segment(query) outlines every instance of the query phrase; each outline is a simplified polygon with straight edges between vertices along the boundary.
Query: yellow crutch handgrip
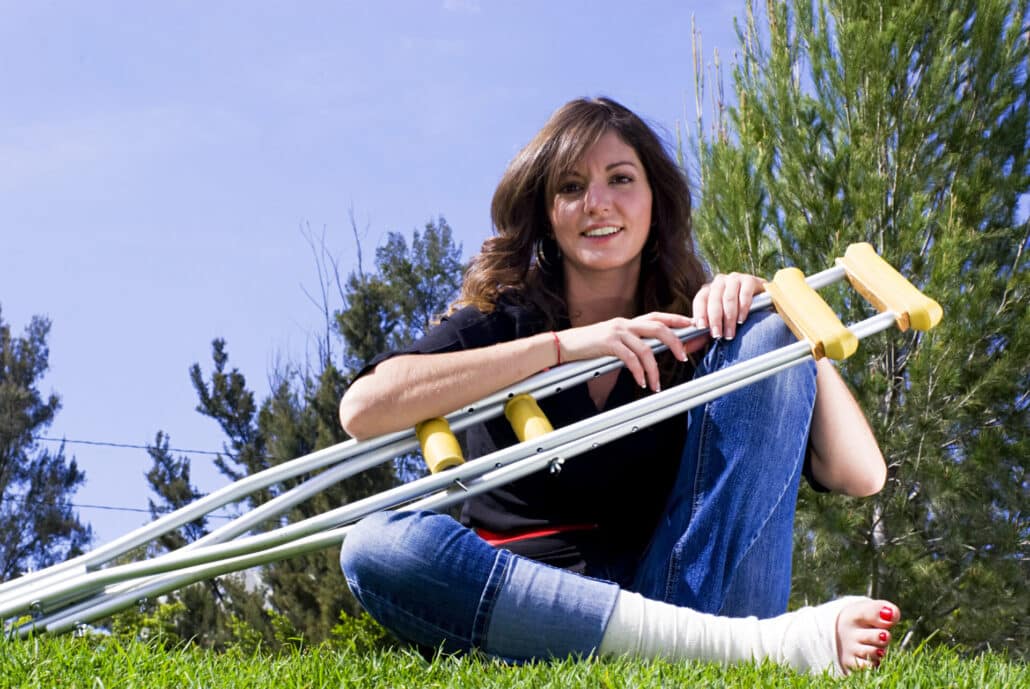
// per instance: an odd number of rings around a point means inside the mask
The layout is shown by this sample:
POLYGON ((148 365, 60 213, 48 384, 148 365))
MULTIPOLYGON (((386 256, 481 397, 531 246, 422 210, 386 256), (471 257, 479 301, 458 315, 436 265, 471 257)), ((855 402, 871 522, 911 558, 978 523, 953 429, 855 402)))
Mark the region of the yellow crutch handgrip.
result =
POLYGON ((461 448, 447 421, 443 418, 438 417, 418 423, 415 428, 416 434, 420 443, 424 460, 431 473, 437 473, 444 470, 465 463, 461 448))
POLYGON ((857 243, 849 246, 844 257, 836 259, 837 264, 844 268, 853 287, 860 293, 880 312, 891 311, 897 315, 897 324, 900 330, 904 331, 911 327, 921 331, 929 330, 941 320, 944 311, 938 302, 926 296, 874 251, 869 243, 857 243))
POLYGON ((797 338, 810 341, 814 358, 819 359, 825 356, 835 360, 842 360, 855 352, 858 344, 858 338, 843 325, 837 316, 821 297, 807 283, 803 274, 799 269, 790 267, 778 270, 772 281, 765 284, 766 290, 770 295, 777 311, 797 338))
POLYGON ((520 442, 532 439, 554 431, 553 427, 533 397, 524 393, 515 396, 505 404, 505 414, 515 433, 520 442))

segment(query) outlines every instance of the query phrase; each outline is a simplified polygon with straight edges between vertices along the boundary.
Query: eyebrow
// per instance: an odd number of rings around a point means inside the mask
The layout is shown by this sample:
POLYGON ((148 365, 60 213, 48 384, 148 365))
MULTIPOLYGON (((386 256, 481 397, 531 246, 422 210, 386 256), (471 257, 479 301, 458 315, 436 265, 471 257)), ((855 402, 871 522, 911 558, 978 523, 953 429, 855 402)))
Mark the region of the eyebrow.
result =
MULTIPOLYGON (((623 165, 628 165, 638 169, 640 168, 635 162, 628 160, 622 161, 614 162, 605 166, 605 170, 608 171, 623 165)), ((563 175, 582 176, 575 169, 571 169, 561 174, 563 175)))

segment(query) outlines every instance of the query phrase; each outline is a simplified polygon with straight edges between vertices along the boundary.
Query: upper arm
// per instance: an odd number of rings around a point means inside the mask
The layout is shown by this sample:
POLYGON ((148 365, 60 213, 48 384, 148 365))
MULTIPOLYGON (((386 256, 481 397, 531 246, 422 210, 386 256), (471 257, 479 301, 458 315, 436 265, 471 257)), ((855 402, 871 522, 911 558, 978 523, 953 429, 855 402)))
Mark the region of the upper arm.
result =
POLYGON ((832 364, 824 358, 817 363, 817 390, 811 430, 810 447, 811 474, 820 484, 831 490, 853 496, 870 496, 881 490, 886 480, 886 463, 877 441, 861 409, 832 364))

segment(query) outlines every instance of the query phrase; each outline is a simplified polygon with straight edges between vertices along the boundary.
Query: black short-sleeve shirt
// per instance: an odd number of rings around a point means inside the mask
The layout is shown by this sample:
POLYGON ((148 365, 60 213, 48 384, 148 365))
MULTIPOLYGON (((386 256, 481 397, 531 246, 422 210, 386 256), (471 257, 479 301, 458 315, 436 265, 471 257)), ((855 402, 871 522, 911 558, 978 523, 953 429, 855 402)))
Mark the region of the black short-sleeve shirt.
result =
MULTIPOLYGON (((581 571, 589 565, 624 562, 641 554, 655 528, 676 473, 685 440, 687 417, 684 413, 567 460, 559 472, 542 471, 464 502, 461 521, 470 527, 500 534, 558 527, 578 527, 558 534, 505 544, 506 548, 554 565, 581 571)), ((358 376, 393 355, 409 353, 438 353, 477 348, 534 335, 544 331, 544 320, 535 309, 504 296, 489 314, 468 306, 445 318, 412 346, 375 357, 358 376)), ((556 429, 639 398, 643 393, 626 369, 622 369, 602 411, 596 408, 584 383, 538 401, 541 408, 556 429)), ((469 458, 479 457, 518 442, 507 420, 502 416, 467 429, 466 444, 469 458)))
MULTIPOLYGON (((462 508, 462 523, 473 528, 497 534, 548 530, 553 527, 577 527, 554 534, 508 543, 503 547, 555 566, 581 571, 601 571, 637 560, 647 545, 664 509, 679 466, 686 437, 687 417, 685 412, 565 461, 560 472, 541 471, 490 492, 467 499, 462 508)), ((468 306, 445 318, 411 346, 375 357, 357 376, 364 374, 386 359, 399 354, 447 352, 478 348, 545 332, 545 321, 536 309, 503 294, 492 313, 486 313, 468 306)), ((596 408, 584 383, 538 401, 540 406, 556 429, 634 400, 647 393, 637 386, 630 373, 623 367, 602 411, 596 408)), ((518 442, 507 420, 502 416, 467 429, 466 446, 470 460, 518 442)), ((816 490, 826 491, 813 479, 808 460, 803 473, 816 490)), ((689 379, 692 371, 681 371, 680 379, 689 379)))

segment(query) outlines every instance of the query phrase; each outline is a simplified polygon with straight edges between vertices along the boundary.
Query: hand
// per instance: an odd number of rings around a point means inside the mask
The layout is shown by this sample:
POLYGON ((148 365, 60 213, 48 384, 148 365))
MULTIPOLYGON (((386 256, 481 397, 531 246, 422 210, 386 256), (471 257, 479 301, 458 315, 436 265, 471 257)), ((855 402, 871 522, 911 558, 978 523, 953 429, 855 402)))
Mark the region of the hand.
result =
POLYGON ((738 325, 743 323, 748 315, 754 295, 765 291, 764 281, 755 276, 735 272, 727 275, 723 274, 716 275, 712 282, 701 287, 693 300, 693 312, 696 325, 700 328, 708 327, 713 338, 733 339, 738 325))
POLYGON ((685 361, 688 354, 703 347, 708 338, 694 338, 684 345, 672 330, 696 325, 693 319, 679 314, 653 312, 632 319, 616 318, 581 327, 573 328, 558 333, 563 359, 569 361, 587 359, 603 356, 615 356, 622 360, 639 386, 660 390, 658 366, 653 352, 643 339, 652 338, 662 341, 679 360, 685 361))

